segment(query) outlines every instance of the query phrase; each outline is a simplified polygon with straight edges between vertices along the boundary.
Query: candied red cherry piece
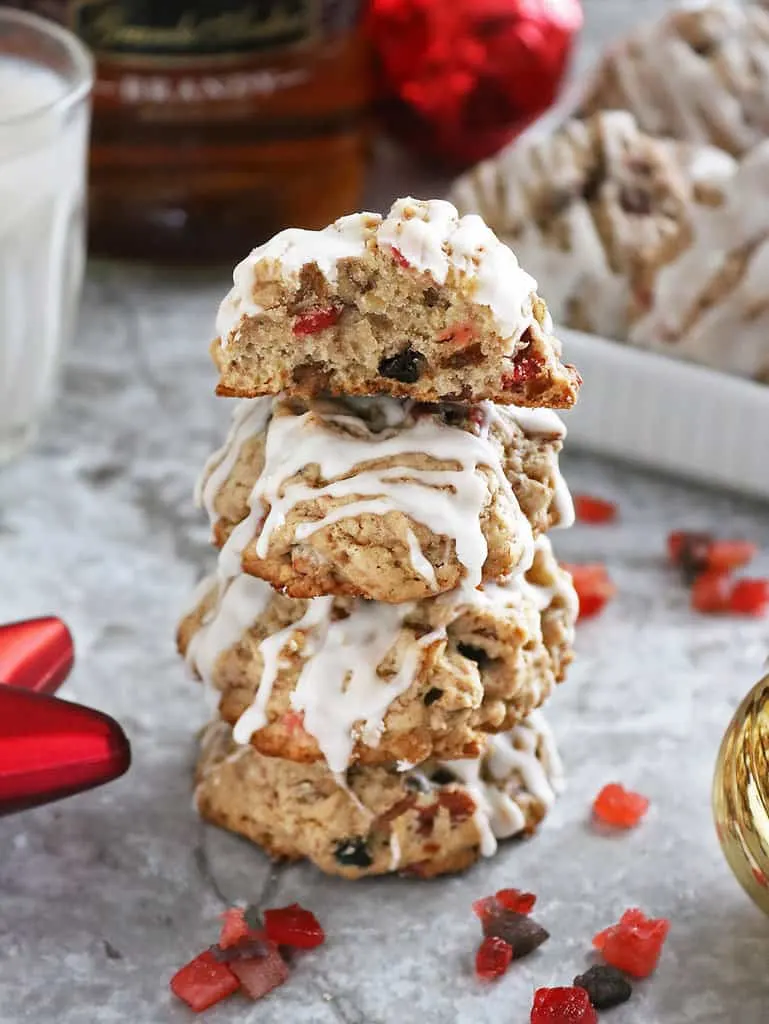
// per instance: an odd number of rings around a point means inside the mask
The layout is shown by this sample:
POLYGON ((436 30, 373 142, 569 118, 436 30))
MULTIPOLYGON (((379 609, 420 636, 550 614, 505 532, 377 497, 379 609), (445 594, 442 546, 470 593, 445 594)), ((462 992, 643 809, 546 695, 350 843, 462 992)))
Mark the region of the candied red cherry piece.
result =
POLYGON ((614 521, 617 517, 617 506, 612 502, 592 496, 582 494, 573 496, 576 519, 580 522, 591 524, 602 524, 614 521))
POLYGON ((501 912, 506 911, 522 914, 529 914, 536 902, 536 895, 513 888, 500 889, 494 896, 487 896, 473 902, 472 906, 473 912, 482 922, 501 912))
POLYGON ((501 380, 503 390, 510 390, 534 378, 541 372, 543 364, 542 360, 535 356, 524 355, 517 357, 513 361, 511 370, 503 374, 501 380))
POLYGON ((473 913, 482 921, 493 912, 497 905, 496 897, 492 896, 487 896, 473 902, 472 907, 473 913))
POLYGON ((598 1018, 595 1010, 590 1001, 587 991, 579 987, 556 987, 554 988, 541 988, 536 990, 530 1018, 530 1024, 597 1024, 598 1018))
POLYGON ((593 617, 599 613, 610 599, 616 594, 616 587, 609 578, 605 566, 598 564, 577 565, 573 564, 563 564, 563 568, 570 573, 579 601, 579 618, 583 619, 593 617))
POLYGON ((249 938, 251 931, 244 915, 244 909, 237 907, 230 907, 221 915, 222 925, 219 941, 220 949, 227 949, 249 938))
POLYGON ((211 951, 206 950, 183 967, 171 978, 170 985, 172 992, 195 1012, 202 1012, 232 994, 240 988, 240 981, 231 968, 226 964, 218 961, 211 951))
POLYGON ((647 812, 649 805, 649 800, 640 794, 627 790, 621 785, 617 783, 609 783, 603 787, 595 799, 593 806, 593 815, 602 822, 617 828, 631 828, 638 824, 647 812))
POLYGON ((523 891, 513 888, 508 888, 497 891, 495 898, 498 903, 507 910, 522 914, 529 914, 536 903, 537 898, 535 894, 523 891))
POLYGON ((764 615, 769 607, 769 579, 755 579, 743 578, 735 582, 729 598, 728 605, 730 611, 735 613, 759 617, 764 615))
POLYGON ((656 967, 670 927, 670 920, 648 918, 639 908, 633 908, 624 912, 618 923, 598 933, 593 939, 593 946, 600 951, 605 961, 615 967, 637 978, 648 977, 656 967))
POLYGON ((691 604, 694 609, 705 614, 712 614, 724 612, 729 610, 733 584, 731 578, 727 573, 715 571, 707 571, 697 576, 692 587, 691 598, 691 604))
POLYGON ((325 934, 322 927, 313 913, 296 903, 283 908, 269 909, 264 911, 264 926, 268 938, 278 944, 304 949, 314 948, 325 942, 325 934))
POLYGON ((280 722, 288 732, 292 734, 304 731, 304 711, 298 711, 290 710, 282 715, 280 722))
POLYGON ((330 306, 325 308, 310 310, 297 316, 293 325, 293 333, 300 336, 313 334, 332 326, 337 323, 340 318, 342 310, 337 306, 330 306))
POLYGON ((477 976, 484 980, 493 980, 503 975, 506 971, 513 957, 513 949, 506 941, 501 938, 493 936, 487 936, 482 940, 476 955, 475 968, 477 976))
POLYGON ((239 981, 244 992, 253 1000, 257 1000, 285 982, 289 975, 288 967, 274 944, 267 942, 267 954, 252 958, 234 960, 228 965, 239 981))
POLYGON ((392 246, 391 251, 394 261, 400 266, 405 269, 410 267, 410 263, 403 254, 396 246, 392 246))
POLYGON ((707 548, 707 569, 717 571, 724 571, 733 570, 745 566, 756 556, 757 546, 751 542, 742 540, 713 540, 707 548))

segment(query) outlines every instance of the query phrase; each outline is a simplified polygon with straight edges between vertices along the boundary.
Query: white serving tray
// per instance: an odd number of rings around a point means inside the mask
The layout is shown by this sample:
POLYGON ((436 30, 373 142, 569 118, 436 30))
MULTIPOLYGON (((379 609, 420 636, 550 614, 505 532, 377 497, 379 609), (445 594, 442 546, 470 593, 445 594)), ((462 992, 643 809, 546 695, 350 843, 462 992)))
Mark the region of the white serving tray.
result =
POLYGON ((693 480, 734 489, 756 497, 769 499, 769 387, 603 338, 559 327, 554 332, 564 341, 564 360, 575 364, 585 380, 576 408, 564 415, 571 445, 602 454, 623 458, 693 480))

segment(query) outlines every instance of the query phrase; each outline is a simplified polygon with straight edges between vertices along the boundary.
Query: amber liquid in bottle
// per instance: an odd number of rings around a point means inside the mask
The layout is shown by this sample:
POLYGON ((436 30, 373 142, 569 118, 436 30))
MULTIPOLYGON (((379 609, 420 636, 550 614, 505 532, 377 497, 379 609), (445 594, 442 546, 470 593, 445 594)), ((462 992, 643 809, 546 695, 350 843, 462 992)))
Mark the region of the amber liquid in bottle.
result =
POLYGON ((370 91, 368 55, 360 26, 361 0, 258 0, 249 4, 219 0, 71 0, 59 3, 49 0, 41 5, 49 14, 58 6, 61 18, 93 49, 97 63, 90 163, 89 232, 92 252, 112 256, 189 263, 231 262, 287 225, 317 228, 359 207, 367 145, 367 110, 370 91))

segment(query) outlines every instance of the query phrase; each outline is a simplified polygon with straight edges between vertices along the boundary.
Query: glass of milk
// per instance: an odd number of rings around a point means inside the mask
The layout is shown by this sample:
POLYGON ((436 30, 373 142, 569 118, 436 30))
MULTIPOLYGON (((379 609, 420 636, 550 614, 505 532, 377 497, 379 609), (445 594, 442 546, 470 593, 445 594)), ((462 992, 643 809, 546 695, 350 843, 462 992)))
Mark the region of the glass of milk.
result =
POLYGON ((91 85, 93 76, 91 57, 79 41, 66 30, 33 15, 0 8, 0 463, 14 456, 32 440, 55 389, 62 346, 72 332, 81 286, 84 261, 85 185, 91 85))

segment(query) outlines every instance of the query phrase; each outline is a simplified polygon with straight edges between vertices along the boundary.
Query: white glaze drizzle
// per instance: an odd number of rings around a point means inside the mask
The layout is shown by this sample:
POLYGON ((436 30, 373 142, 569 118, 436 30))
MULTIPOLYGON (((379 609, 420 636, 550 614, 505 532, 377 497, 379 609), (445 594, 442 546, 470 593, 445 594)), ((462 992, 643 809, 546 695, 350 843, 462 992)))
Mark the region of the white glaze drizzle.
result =
MULTIPOLYGON (((488 442, 492 422, 507 439, 512 435, 511 424, 517 423, 527 437, 564 438, 566 429, 555 411, 544 409, 497 408, 491 403, 481 403, 484 415, 480 436, 425 416, 407 424, 407 404, 377 398, 357 400, 362 411, 364 401, 375 405, 392 427, 375 434, 363 419, 353 416, 345 404, 328 400, 299 415, 287 413, 276 416, 268 425, 263 470, 249 497, 250 514, 232 531, 220 558, 220 572, 227 578, 239 573, 242 553, 258 533, 256 552, 261 558, 267 553, 271 535, 298 502, 325 496, 358 499, 330 509, 323 518, 298 525, 294 534, 299 542, 329 524, 364 512, 381 515, 398 509, 437 533, 454 539, 457 557, 466 569, 466 587, 478 586, 488 549, 480 525, 480 513, 487 495, 487 485, 475 468, 486 465, 494 472, 514 518, 510 530, 521 546, 520 570, 528 569, 531 559, 531 531, 506 476, 496 446, 488 442), (445 462, 460 463, 460 469, 436 471, 402 467, 381 468, 349 475, 360 462, 419 452, 445 462), (316 463, 327 483, 320 488, 289 480, 305 466, 316 463), (354 433, 343 434, 329 427, 348 426, 354 433)), ((209 479, 201 485, 206 505, 213 510, 223 462, 233 466, 249 434, 245 415, 218 456, 216 485, 209 479)), ((573 507, 568 489, 554 459, 554 513, 559 527, 573 523, 573 507)), ((413 542, 416 538, 404 535, 415 571, 430 582, 426 561, 413 542)), ((252 423, 260 422, 255 411, 252 423)))
POLYGON ((393 827, 390 834, 390 850, 389 871, 397 871, 400 866, 402 856, 402 852, 400 842, 397 833, 393 827))
POLYGON ((377 214, 361 213, 342 217, 321 231, 314 231, 292 228, 280 232, 263 245, 256 248, 235 268, 233 275, 233 287, 220 305, 216 323, 217 333, 225 347, 231 333, 244 316, 254 316, 264 311, 253 299, 253 289, 259 267, 267 269, 271 264, 279 266, 281 277, 296 280, 302 267, 307 264, 315 263, 329 282, 335 281, 339 259, 363 256, 367 241, 380 220, 377 214))
MULTIPOLYGON (((267 723, 266 710, 285 652, 294 648, 297 633, 303 633, 302 662, 291 699, 293 709, 304 712, 304 727, 315 739, 332 772, 341 774, 348 764, 357 738, 369 746, 377 746, 389 706, 414 683, 424 650, 445 634, 445 627, 468 607, 494 604, 505 608, 527 599, 529 613, 547 606, 557 595, 568 600, 570 588, 565 574, 550 587, 538 587, 519 576, 506 585, 492 585, 476 591, 457 590, 435 599, 442 612, 439 626, 411 643, 396 673, 386 679, 378 671, 413 609, 413 604, 385 605, 363 600, 352 601, 348 617, 335 619, 333 597, 322 597, 307 601, 301 619, 262 640, 258 649, 263 667, 253 704, 242 713, 232 733, 237 743, 248 743, 255 732, 267 723)), ((212 689, 218 656, 237 643, 267 607, 274 593, 266 582, 243 574, 229 580, 218 577, 211 582, 217 588, 216 605, 194 636, 187 650, 188 663, 212 689)), ((539 549, 549 551, 549 542, 542 536, 536 542, 539 549)))
POLYGON ((242 573, 223 586, 215 576, 209 577, 198 586, 217 589, 216 600, 211 610, 193 636, 187 648, 186 661, 206 683, 212 684, 215 664, 221 653, 238 643, 242 636, 262 614, 268 605, 273 593, 268 583, 242 573))
MULTIPOLYGON (((610 266, 604 244, 587 202, 582 196, 586 168, 590 164, 593 145, 589 125, 572 119, 553 135, 544 139, 535 137, 507 147, 493 159, 485 162, 459 179, 450 194, 461 211, 481 210, 503 239, 514 245, 525 263, 540 283, 547 298, 549 311, 556 321, 566 322, 570 302, 577 296, 589 307, 597 332, 615 337, 625 323, 629 294, 627 284, 610 266), (555 216, 540 227, 532 216, 532 203, 543 192, 570 198, 556 216, 564 236, 560 246, 549 233, 555 216)), ((613 112, 602 116, 605 134, 623 138, 636 130, 631 116, 622 112, 613 112)))
POLYGON ((260 276, 271 272, 286 283, 295 283, 303 266, 314 263, 330 284, 336 282, 339 260, 362 256, 367 247, 396 247, 413 267, 443 284, 452 270, 471 286, 474 301, 491 309, 497 331, 508 343, 505 350, 513 354, 524 332, 534 323, 533 308, 536 281, 521 268, 515 256, 476 215, 460 217, 452 204, 444 200, 423 201, 406 198, 395 201, 385 219, 369 212, 344 217, 320 231, 287 229, 253 251, 234 269, 233 287, 220 306, 216 328, 223 347, 244 317, 259 315, 264 310, 254 302, 254 285, 260 276))
MULTIPOLYGON (((619 85, 623 106, 632 111, 646 131, 696 142, 724 141, 733 152, 745 152, 769 133, 769 15, 757 7, 726 0, 713 0, 688 4, 653 22, 643 24, 609 52, 598 70, 598 80, 608 73, 619 85), (698 53, 685 39, 678 25, 687 8, 698 20, 698 35, 714 44, 710 53, 698 53)), ((617 102, 612 88, 612 105, 617 102)))
POLYGON ((247 441, 265 428, 270 417, 274 399, 260 397, 251 399, 242 399, 236 402, 232 415, 232 421, 224 444, 208 458, 195 487, 194 497, 196 506, 205 508, 211 523, 215 522, 218 517, 215 510, 216 496, 234 468, 242 447, 247 441))
POLYGON ((731 180, 723 186, 723 201, 719 206, 698 206, 691 218, 693 237, 690 246, 674 261, 661 268, 656 278, 650 312, 630 328, 630 340, 635 344, 703 362, 714 368, 753 377, 766 374, 769 369, 769 145, 768 141, 756 147, 736 168, 731 180), (730 258, 748 250, 747 264, 739 282, 706 308, 700 308, 703 297, 706 301, 714 277, 730 258))
POLYGON ((358 735, 367 746, 376 747, 381 736, 384 718, 391 704, 412 685, 421 662, 423 650, 444 634, 439 628, 416 640, 407 651, 397 672, 386 680, 376 670, 396 640, 408 610, 407 606, 386 606, 360 601, 347 619, 330 622, 312 657, 305 661, 291 697, 292 708, 304 712, 304 728, 315 738, 331 771, 337 773, 346 770, 358 735))
POLYGON ((410 427, 390 436, 369 434, 368 439, 330 432, 313 412, 297 416, 282 416, 272 420, 267 433, 264 468, 250 495, 249 526, 234 532, 224 549, 242 547, 243 535, 252 534, 268 508, 255 548, 261 558, 267 554, 272 532, 284 522, 287 512, 299 502, 326 496, 358 498, 348 504, 334 507, 323 517, 296 528, 296 539, 301 541, 326 525, 364 512, 381 515, 396 509, 430 528, 434 533, 454 539, 457 558, 465 568, 467 588, 479 585, 488 551, 481 525, 481 513, 488 494, 486 482, 475 470, 490 463, 511 511, 510 531, 521 546, 520 566, 523 571, 531 565, 532 539, 530 526, 524 517, 494 449, 472 433, 443 425, 432 418, 419 418, 410 427), (409 453, 426 454, 437 460, 459 464, 459 469, 430 470, 402 467, 373 469, 345 477, 361 462, 409 453), (317 464, 327 484, 317 487, 290 481, 304 466, 317 464))
POLYGON ((330 614, 333 598, 329 597, 321 597, 307 603, 306 610, 300 619, 264 639, 259 646, 263 667, 258 687, 252 704, 242 713, 233 729, 233 737, 236 743, 243 744, 249 743, 253 733, 264 727, 267 723, 266 709, 278 674, 283 666, 282 655, 284 651, 293 641, 298 632, 309 631, 309 643, 304 652, 311 658, 313 651, 314 637, 310 630, 325 623, 330 614))
POLYGON ((437 581, 434 568, 430 562, 423 554, 417 538, 411 529, 406 529, 406 539, 408 547, 411 564, 414 570, 430 585, 431 589, 435 590, 437 586, 437 581))
POLYGON ((531 712, 527 719, 508 732, 490 737, 481 758, 438 762, 459 780, 477 803, 474 819, 480 835, 482 856, 491 856, 496 852, 498 839, 510 837, 522 831, 526 825, 526 816, 514 797, 522 790, 548 809, 563 786, 564 772, 550 729, 539 712, 531 712))

